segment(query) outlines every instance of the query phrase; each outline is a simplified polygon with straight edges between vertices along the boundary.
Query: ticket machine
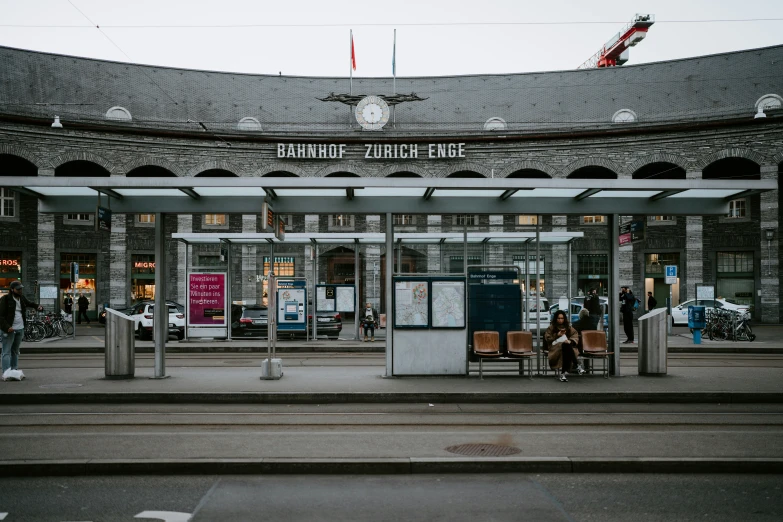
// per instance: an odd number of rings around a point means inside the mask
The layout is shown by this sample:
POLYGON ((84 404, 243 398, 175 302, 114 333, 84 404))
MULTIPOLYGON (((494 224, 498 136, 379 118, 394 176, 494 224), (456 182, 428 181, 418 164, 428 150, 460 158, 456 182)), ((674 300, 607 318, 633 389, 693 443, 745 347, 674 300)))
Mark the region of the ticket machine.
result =
POLYGON ((305 280, 277 280, 277 327, 278 331, 300 331, 305 332, 307 327, 307 292, 305 280))

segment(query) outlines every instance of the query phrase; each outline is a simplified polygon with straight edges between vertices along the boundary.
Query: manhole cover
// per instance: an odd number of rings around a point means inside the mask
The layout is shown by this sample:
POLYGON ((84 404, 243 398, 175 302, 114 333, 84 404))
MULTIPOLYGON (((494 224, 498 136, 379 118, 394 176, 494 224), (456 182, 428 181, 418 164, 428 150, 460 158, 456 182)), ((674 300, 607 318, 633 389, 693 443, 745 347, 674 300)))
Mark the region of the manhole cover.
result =
POLYGON ((475 443, 468 444, 464 444, 447 447, 446 450, 452 453, 468 456, 478 456, 489 457, 506 456, 520 453, 521 449, 515 447, 495 444, 475 443))
POLYGON ((62 384, 55 384, 41 385, 38 387, 43 388, 53 388, 57 389, 68 388, 74 388, 84 386, 81 384, 69 383, 66 383, 62 384))

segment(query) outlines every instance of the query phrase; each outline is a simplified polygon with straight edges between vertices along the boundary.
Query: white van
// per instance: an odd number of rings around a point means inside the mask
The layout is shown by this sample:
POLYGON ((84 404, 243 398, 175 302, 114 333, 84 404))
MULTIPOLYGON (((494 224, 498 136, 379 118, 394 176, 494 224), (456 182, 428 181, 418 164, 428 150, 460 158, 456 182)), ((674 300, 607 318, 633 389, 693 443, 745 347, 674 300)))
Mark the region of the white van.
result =
POLYGON ((522 301, 522 306, 524 310, 523 319, 530 323, 530 327, 535 327, 537 321, 537 317, 540 318, 540 324, 544 327, 548 326, 550 321, 550 306, 548 300, 543 297, 529 297, 527 300, 523 294, 522 301))

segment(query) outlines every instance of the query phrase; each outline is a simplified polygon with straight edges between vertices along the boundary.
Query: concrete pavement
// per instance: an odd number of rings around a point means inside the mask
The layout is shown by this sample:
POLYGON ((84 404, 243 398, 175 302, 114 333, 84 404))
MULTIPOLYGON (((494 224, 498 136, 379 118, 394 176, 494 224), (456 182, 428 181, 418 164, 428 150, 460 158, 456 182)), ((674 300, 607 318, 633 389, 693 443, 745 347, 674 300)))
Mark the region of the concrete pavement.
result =
MULTIPOLYGON (((372 345, 350 341, 315 341, 316 350, 304 351, 309 345, 293 342, 290 350, 280 349, 285 375, 279 380, 261 380, 260 361, 266 356, 264 344, 253 341, 182 343, 183 350, 166 355, 166 379, 153 379, 154 356, 150 353, 137 353, 135 378, 124 380, 105 379, 100 331, 87 331, 70 346, 86 350, 58 349, 65 341, 57 341, 42 349, 23 348, 20 365, 28 378, 20 382, 0 382, 0 440, 21 436, 10 422, 16 408, 54 408, 83 405, 87 410, 105 405, 128 405, 143 409, 167 404, 196 405, 310 405, 405 404, 456 407, 469 404, 528 405, 603 405, 606 410, 632 404, 710 404, 742 409, 744 404, 772 408, 760 422, 769 422, 767 439, 779 437, 778 415, 783 415, 783 355, 772 353, 670 353, 668 374, 657 377, 637 376, 635 353, 622 353, 620 375, 606 380, 599 375, 572 376, 567 384, 558 382, 550 374, 529 379, 516 373, 488 374, 481 381, 476 373, 461 377, 385 377, 385 353, 357 351, 372 345), (193 349, 188 345, 211 347, 205 350, 193 349)), ((783 473, 783 456, 762 449, 778 447, 766 443, 753 455, 724 451, 713 454, 651 454, 642 446, 621 455, 563 453, 566 456, 450 457, 326 458, 313 452, 307 443, 285 458, 224 458, 208 452, 195 458, 173 458, 163 453, 152 457, 128 450, 114 458, 29 458, 0 460, 0 475, 115 474, 150 473, 392 473, 527 472, 749 472, 783 473)), ((730 429, 716 432, 716 436, 733 438, 720 447, 739 448, 735 439, 747 437, 730 429)), ((774 332, 756 343, 777 347, 774 332)), ((637 447, 630 438, 628 448, 637 447)), ((706 441, 698 447, 712 447, 706 441)))

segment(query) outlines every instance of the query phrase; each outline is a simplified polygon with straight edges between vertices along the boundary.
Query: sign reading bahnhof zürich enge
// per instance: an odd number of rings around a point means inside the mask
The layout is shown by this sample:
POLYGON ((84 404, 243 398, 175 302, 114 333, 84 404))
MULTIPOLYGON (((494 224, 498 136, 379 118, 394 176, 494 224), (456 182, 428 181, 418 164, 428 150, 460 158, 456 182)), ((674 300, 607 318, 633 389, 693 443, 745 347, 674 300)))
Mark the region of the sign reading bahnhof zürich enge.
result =
POLYGON ((277 143, 277 158, 284 159, 342 159, 347 152, 354 152, 359 149, 366 159, 416 159, 420 158, 435 159, 448 159, 465 158, 465 143, 395 144, 369 144, 353 145, 349 150, 347 144, 313 144, 277 143))

